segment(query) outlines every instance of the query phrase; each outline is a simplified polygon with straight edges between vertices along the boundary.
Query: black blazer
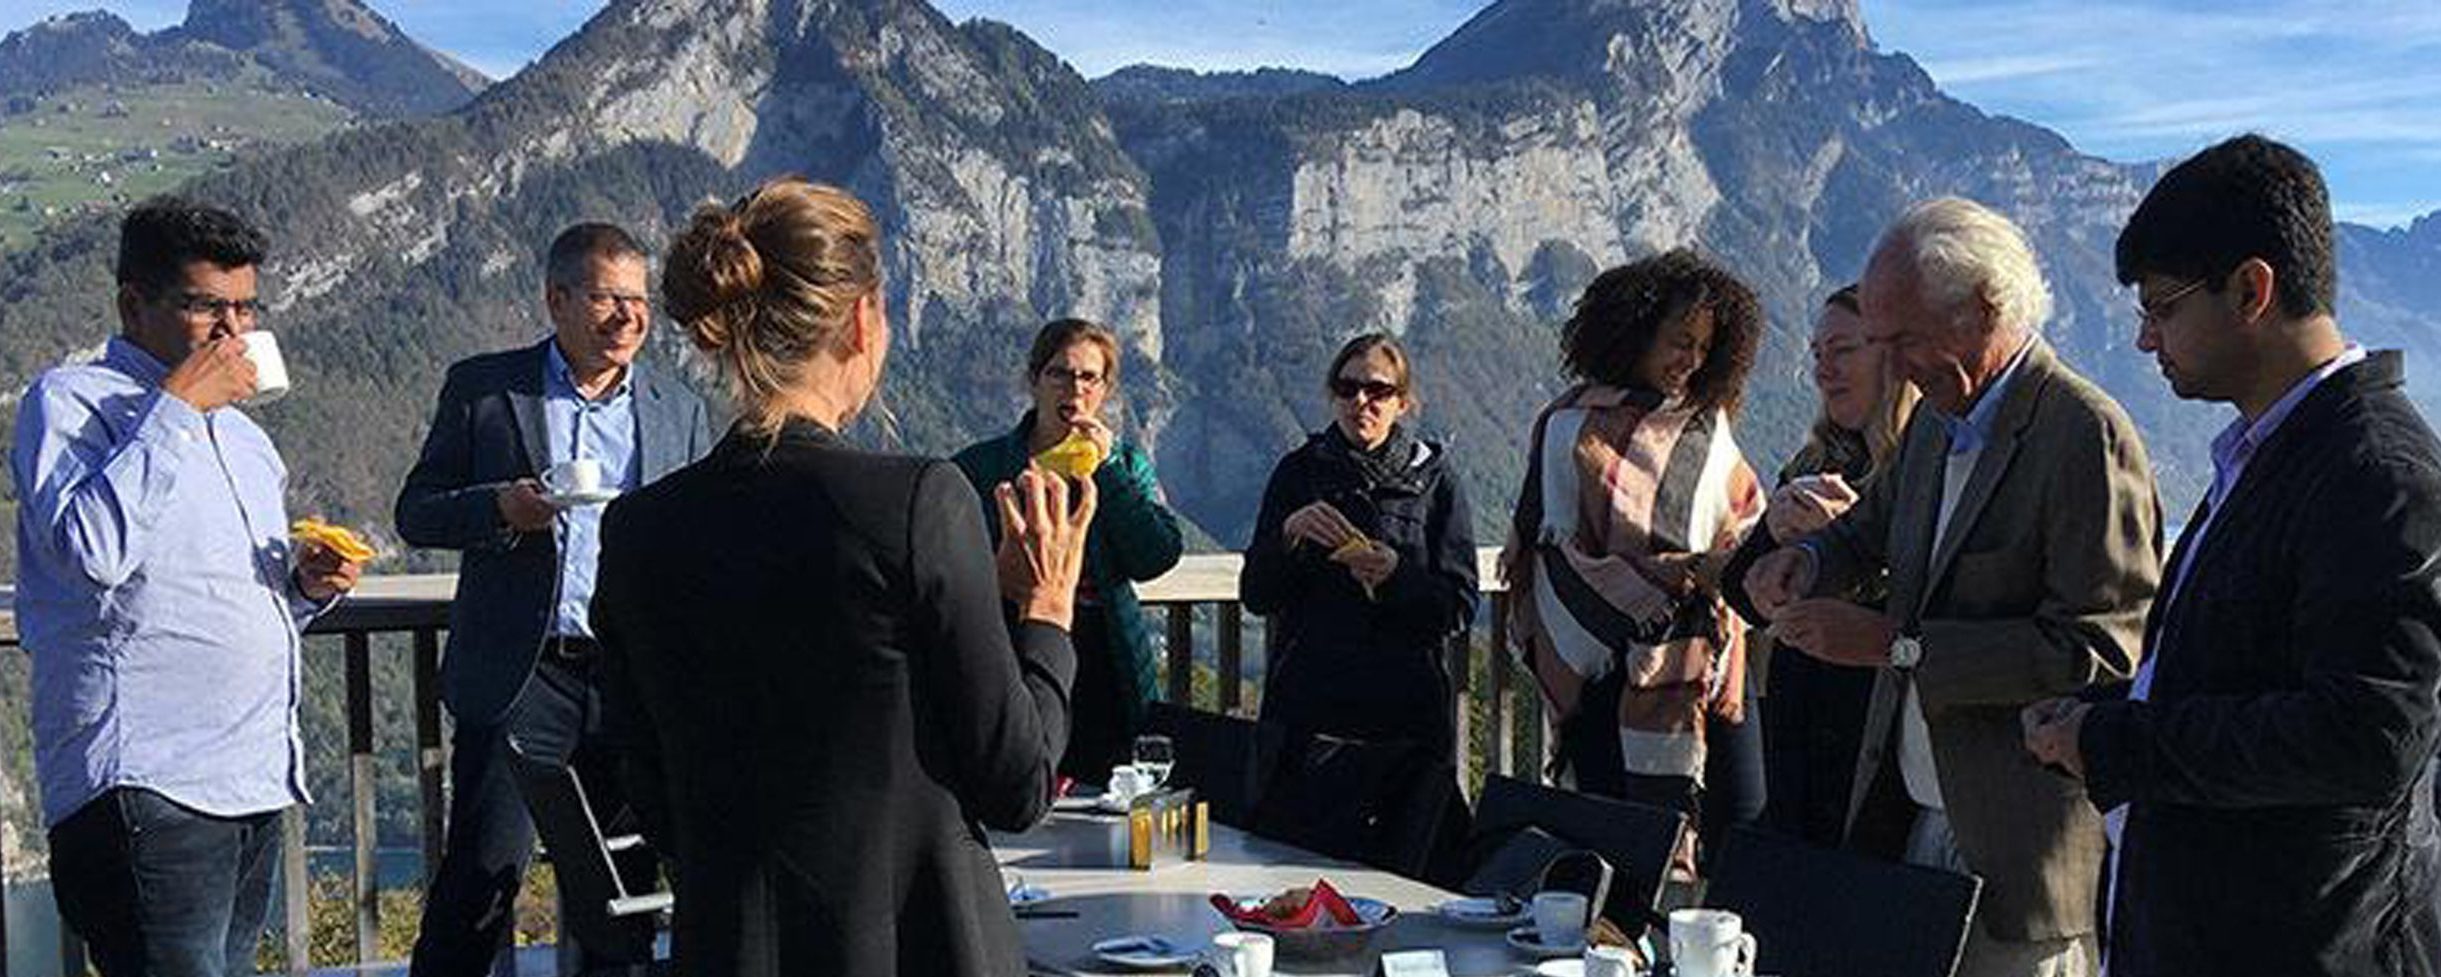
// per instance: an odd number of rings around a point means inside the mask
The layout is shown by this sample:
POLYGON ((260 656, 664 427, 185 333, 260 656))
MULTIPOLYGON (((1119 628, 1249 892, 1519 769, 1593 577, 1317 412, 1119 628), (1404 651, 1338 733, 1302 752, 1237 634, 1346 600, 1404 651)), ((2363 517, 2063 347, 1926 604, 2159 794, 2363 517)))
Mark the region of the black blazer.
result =
MULTIPOLYGON (((2084 722, 2080 741, 2092 800, 2103 810, 2129 801, 2110 954, 2113 977, 2232 974, 2428 977, 2441 970, 2441 911, 2435 905, 2436 839, 2429 770, 2441 725, 2435 714, 2441 661, 2441 446, 2401 390, 2401 356, 2384 351, 2331 377, 2303 400, 2250 461, 2175 594, 2156 604, 2147 626, 2147 654, 2158 660, 2149 702, 2097 703, 2084 722)), ((2200 510, 2171 558, 2170 575, 2193 547, 2200 510)))
POLYGON ((1056 762, 1065 748, 1074 654, 1063 630, 1036 624, 1007 626, 976 492, 950 462, 862 452, 811 422, 791 422, 774 441, 734 431, 703 461, 610 505, 591 620, 604 649, 605 722, 626 759, 627 790, 655 845, 674 862, 675 956, 680 973, 712 975, 946 975, 1023 973, 1024 960, 995 861, 975 824, 1021 831, 1047 813, 1056 762))
MULTIPOLYGON (((441 678, 443 699, 461 724, 489 725, 507 712, 531 675, 558 600, 559 554, 553 532, 511 533, 499 513, 495 496, 501 486, 548 468, 544 390, 548 338, 532 346, 471 357, 450 366, 420 455, 395 503, 394 522, 404 540, 412 546, 463 551, 441 678)), ((698 396, 662 369, 638 370, 635 410, 641 481, 647 484, 704 455, 711 442, 705 407, 698 396)))

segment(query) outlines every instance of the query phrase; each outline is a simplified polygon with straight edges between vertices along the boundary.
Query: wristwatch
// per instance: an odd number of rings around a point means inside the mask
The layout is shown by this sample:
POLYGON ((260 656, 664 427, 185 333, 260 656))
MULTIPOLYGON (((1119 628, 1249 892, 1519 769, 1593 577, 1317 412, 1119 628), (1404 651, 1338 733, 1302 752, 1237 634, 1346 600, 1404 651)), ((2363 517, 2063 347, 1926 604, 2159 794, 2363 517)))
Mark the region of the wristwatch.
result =
POLYGON ((1899 634, 1891 642, 1888 652, 1890 666, 1901 671, 1911 670, 1918 665, 1922 657, 1922 647, 1919 639, 1913 635, 1899 634))

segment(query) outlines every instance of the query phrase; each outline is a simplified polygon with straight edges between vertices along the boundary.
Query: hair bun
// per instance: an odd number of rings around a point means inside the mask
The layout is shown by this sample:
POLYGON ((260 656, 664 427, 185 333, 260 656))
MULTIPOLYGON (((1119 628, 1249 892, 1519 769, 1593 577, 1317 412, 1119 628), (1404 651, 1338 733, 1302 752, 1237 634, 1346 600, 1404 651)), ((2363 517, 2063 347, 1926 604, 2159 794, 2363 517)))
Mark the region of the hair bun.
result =
POLYGON ((766 272, 762 256, 747 234, 743 217, 724 207, 708 206, 698 211, 674 246, 663 273, 663 291, 670 313, 689 331, 697 345, 708 350, 719 349, 731 342, 761 290, 766 272))

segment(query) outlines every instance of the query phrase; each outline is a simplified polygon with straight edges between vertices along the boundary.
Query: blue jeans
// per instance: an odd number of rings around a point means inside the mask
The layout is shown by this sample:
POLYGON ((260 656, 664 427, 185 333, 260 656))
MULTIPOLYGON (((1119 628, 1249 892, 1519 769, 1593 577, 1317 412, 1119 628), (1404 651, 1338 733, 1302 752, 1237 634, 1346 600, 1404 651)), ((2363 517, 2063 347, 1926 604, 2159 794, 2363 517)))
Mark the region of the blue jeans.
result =
POLYGON ((103 977, 230 977, 255 974, 255 954, 268 908, 279 828, 279 810, 225 819, 199 813, 148 789, 118 788, 100 795, 48 831, 55 900, 64 922, 84 940, 103 977))

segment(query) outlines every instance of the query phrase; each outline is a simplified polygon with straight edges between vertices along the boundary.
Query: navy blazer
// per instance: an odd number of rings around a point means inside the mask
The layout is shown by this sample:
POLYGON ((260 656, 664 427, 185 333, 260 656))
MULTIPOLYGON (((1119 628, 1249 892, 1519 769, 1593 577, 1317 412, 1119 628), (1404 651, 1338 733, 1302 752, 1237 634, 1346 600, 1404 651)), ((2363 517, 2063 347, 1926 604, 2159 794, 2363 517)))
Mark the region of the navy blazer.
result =
MULTIPOLYGON (((461 724, 485 725, 498 720, 516 700, 533 670, 557 602, 559 551, 553 532, 510 532, 497 508, 497 490, 516 479, 537 477, 546 466, 547 432, 543 400, 548 338, 532 346, 470 357, 449 367, 429 433, 397 499, 393 521, 409 545, 463 551, 446 654, 441 667, 441 697, 461 724)), ((645 485, 705 455, 712 441, 703 401, 665 370, 638 371, 635 409, 640 478, 645 485)))
POLYGON ((2193 517, 2169 564, 2192 557, 2192 568, 2172 599, 2154 604, 2145 647, 2157 663, 2149 701, 2097 703, 2083 724, 2080 740, 2091 797, 2102 809, 2128 801, 2109 966, 2118 977, 2260 974, 2288 977, 2429 977, 2441 971, 2441 922, 2433 899, 2441 851, 2427 778, 2441 725, 2441 446, 2403 392, 2400 354, 2381 352, 2326 379, 2261 446, 2198 545, 2193 517))

